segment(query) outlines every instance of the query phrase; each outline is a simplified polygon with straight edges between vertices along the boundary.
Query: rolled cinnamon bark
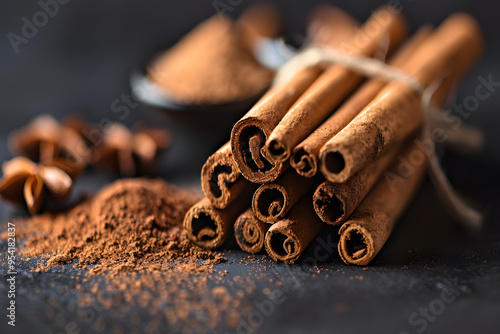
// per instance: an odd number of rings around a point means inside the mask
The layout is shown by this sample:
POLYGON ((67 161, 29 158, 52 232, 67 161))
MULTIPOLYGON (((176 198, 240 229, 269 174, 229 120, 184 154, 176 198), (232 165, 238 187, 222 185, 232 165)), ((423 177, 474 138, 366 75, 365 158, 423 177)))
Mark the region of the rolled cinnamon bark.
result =
POLYGON ((274 260, 290 264, 295 262, 306 248, 318 234, 324 225, 322 221, 315 215, 310 196, 305 196, 302 201, 292 208, 287 217, 277 222, 270 227, 266 234, 265 243, 266 250, 269 256, 274 260))
POLYGON ((341 258, 346 264, 366 265, 376 256, 387 240, 392 231, 397 220, 408 204, 412 196, 418 188, 425 174, 427 162, 427 156, 418 144, 414 143, 407 148, 402 156, 403 161, 410 162, 413 169, 408 170, 401 161, 396 162, 390 170, 385 173, 385 177, 379 180, 375 187, 351 216, 341 227, 339 231, 340 237, 338 247, 341 258))
POLYGON ((305 178, 298 175, 293 169, 289 169, 273 183, 262 184, 256 191, 253 196, 252 203, 252 208, 256 217, 261 220, 268 223, 275 222, 284 217, 289 210, 305 196, 313 187, 319 183, 317 178, 305 178))
MULTIPOLYGON (((322 69, 318 66, 307 68, 301 71, 288 82, 271 88, 241 120, 236 123, 232 130, 231 137, 231 147, 235 160, 242 175, 250 181, 261 184, 274 181, 283 171, 287 166, 283 163, 273 163, 264 145, 268 137, 285 114, 302 93, 306 90, 321 73, 322 69)), ((356 22, 342 11, 334 9, 331 22, 337 23, 329 25, 322 23, 324 19, 322 15, 319 25, 328 28, 331 35, 329 42, 332 47, 340 45, 347 36, 353 36, 345 31, 352 32, 356 22)), ((317 30, 322 32, 321 39, 325 38, 326 28, 317 30)), ((310 36, 314 43, 315 36, 310 36)))
MULTIPOLYGON (((332 112, 361 81, 362 76, 340 65, 332 65, 306 90, 285 115, 269 136, 266 142, 266 149, 275 163, 283 163, 290 157, 292 149, 317 128, 332 112)), ((405 37, 407 28, 403 18, 398 11, 391 7, 383 7, 375 12, 372 16, 357 32, 347 46, 352 55, 365 56, 372 56, 379 50, 381 45, 387 42, 389 52, 395 49, 405 37), (363 43, 358 42, 363 39, 363 43)))
MULTIPOLYGON (((252 191, 249 181, 242 177, 232 155, 230 144, 229 142, 224 145, 216 152, 208 158, 202 169, 201 176, 201 182, 203 191, 205 195, 210 201, 213 206, 218 209, 224 209, 236 198, 240 195, 242 191, 252 191)), ((252 188, 256 189, 257 185, 252 188)))
POLYGON ((209 249, 215 249, 221 246, 224 242, 233 232, 235 220, 242 212, 250 206, 251 196, 252 192, 242 192, 238 200, 234 201, 228 206, 222 210, 217 209, 213 206, 208 198, 204 198, 190 209, 187 213, 184 219, 184 227, 187 233, 188 239, 193 243, 201 247, 209 249))
POLYGON ((263 222, 256 218, 253 213, 252 209, 248 209, 238 217, 235 223, 234 230, 235 237, 238 244, 242 250, 252 254, 258 253, 262 250, 264 245, 264 241, 266 233, 271 225, 263 222))
POLYGON ((316 212, 321 220, 331 225, 338 225, 345 221, 358 206, 366 196, 383 173, 394 161, 404 146, 402 143, 392 147, 374 162, 357 173, 347 181, 343 183, 335 183, 328 180, 319 185, 313 196, 313 205, 316 212))
MULTIPOLYGON (((320 169, 327 179, 336 182, 344 182, 357 172, 372 162, 394 143, 400 141, 418 128, 422 124, 423 116, 420 98, 417 93, 405 83, 395 82, 388 84, 366 108, 350 123, 328 142, 324 146, 320 152, 320 169)), ((413 77, 425 88, 431 85, 449 69, 453 69, 452 75, 446 80, 450 83, 458 81, 478 57, 483 47, 483 40, 481 32, 475 20, 466 14, 455 14, 448 18, 414 54, 408 62, 403 66, 403 70, 413 77)), ((443 88, 435 99, 442 99, 446 96, 443 88)))
MULTIPOLYGON (((318 172, 318 157, 321 147, 330 139, 345 127, 380 91, 387 84, 384 80, 372 79, 361 87, 337 110, 320 126, 304 140, 293 149, 292 155, 290 161, 291 166, 301 175, 305 177, 313 177, 318 172)), ((397 68, 402 66, 425 40, 431 33, 433 29, 429 26, 424 26, 391 58, 390 65, 397 68)))

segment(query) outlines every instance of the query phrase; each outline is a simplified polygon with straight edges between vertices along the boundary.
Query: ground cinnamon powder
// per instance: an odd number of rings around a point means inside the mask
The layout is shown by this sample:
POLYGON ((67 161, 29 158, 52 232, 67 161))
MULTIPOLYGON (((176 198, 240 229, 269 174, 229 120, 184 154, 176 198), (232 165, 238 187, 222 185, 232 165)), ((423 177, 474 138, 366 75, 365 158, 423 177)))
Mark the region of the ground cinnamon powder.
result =
POLYGON ((21 249, 22 255, 48 257, 47 266, 72 264, 76 267, 89 269, 88 274, 92 275, 104 273, 109 274, 131 271, 179 270, 187 272, 210 272, 213 265, 225 261, 224 257, 218 253, 202 250, 190 244, 186 238, 182 223, 186 211, 200 198, 199 194, 188 192, 168 184, 161 180, 127 179, 118 181, 105 188, 94 197, 65 212, 54 214, 46 214, 32 218, 22 224, 20 230, 27 241, 21 249))
POLYGON ((167 52, 156 60, 148 70, 149 78, 165 90, 176 102, 189 104, 208 105, 244 100, 262 92, 270 85, 273 75, 272 71, 259 64, 253 56, 249 46, 245 44, 245 26, 234 22, 226 17, 215 16, 201 23, 167 52))
MULTIPOLYGON (((214 265, 227 261, 221 253, 203 250, 187 241, 182 223, 186 211, 201 198, 200 193, 187 191, 168 184, 162 180, 126 179, 117 181, 106 187, 95 196, 64 212, 46 214, 16 222, 18 237, 25 240, 20 247, 19 253, 23 261, 38 261, 39 265, 31 275, 51 275, 51 287, 57 285, 61 293, 77 295, 77 305, 68 304, 67 309, 85 309, 97 305, 107 311, 89 324, 91 330, 122 333, 130 326, 137 332, 159 333, 167 331, 193 333, 215 328, 234 330, 240 325, 239 318, 248 315, 252 309, 250 301, 245 297, 256 290, 249 278, 234 277, 234 281, 226 282, 227 270, 214 270, 214 265)), ((50 301, 44 311, 47 316, 57 318, 56 306, 51 306, 50 301)), ((79 317, 81 313, 75 312, 71 317, 79 317)), ((43 294, 40 289, 35 289, 35 294, 43 294)), ((63 328, 66 321, 59 320, 63 328)))

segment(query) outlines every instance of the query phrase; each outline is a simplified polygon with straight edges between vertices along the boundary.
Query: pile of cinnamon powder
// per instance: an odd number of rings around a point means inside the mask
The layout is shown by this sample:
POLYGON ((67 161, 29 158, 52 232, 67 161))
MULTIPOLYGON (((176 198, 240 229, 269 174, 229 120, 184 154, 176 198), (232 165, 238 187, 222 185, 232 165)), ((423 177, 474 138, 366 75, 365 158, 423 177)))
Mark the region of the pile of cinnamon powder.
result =
POLYGON ((259 64, 250 51, 251 46, 245 45, 245 27, 234 22, 226 17, 215 16, 201 23, 166 53, 159 58, 148 70, 149 78, 161 87, 178 102, 189 104, 220 104, 247 99, 260 93, 270 85, 273 75, 272 71, 259 64))
POLYGON ((200 198, 198 194, 191 193, 167 184, 161 180, 129 179, 118 181, 105 188, 94 197, 63 213, 41 215, 22 222, 20 226, 20 237, 27 239, 20 251, 25 256, 40 256, 48 258, 45 266, 64 265, 71 264, 76 267, 88 269, 90 275, 103 273, 110 274, 131 271, 179 270, 185 272, 211 272, 213 265, 225 261, 224 257, 218 253, 202 250, 187 242, 182 224, 185 213, 200 198))

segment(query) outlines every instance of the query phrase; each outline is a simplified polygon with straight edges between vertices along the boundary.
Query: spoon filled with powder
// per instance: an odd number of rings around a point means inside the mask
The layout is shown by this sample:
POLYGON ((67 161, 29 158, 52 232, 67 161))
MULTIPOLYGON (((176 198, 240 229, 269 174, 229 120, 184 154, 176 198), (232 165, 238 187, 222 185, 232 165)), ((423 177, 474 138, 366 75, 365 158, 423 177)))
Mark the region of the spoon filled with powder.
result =
POLYGON ((200 107, 215 106, 222 108, 227 105, 233 111, 236 103, 250 100, 254 101, 270 86, 274 72, 256 59, 270 58, 261 54, 265 51, 266 41, 278 36, 281 29, 280 14, 274 6, 267 4, 259 4, 248 8, 236 22, 223 15, 216 15, 201 23, 167 51, 154 58, 148 67, 145 75, 132 77, 132 87, 135 95, 146 104, 169 109, 191 109, 200 107))

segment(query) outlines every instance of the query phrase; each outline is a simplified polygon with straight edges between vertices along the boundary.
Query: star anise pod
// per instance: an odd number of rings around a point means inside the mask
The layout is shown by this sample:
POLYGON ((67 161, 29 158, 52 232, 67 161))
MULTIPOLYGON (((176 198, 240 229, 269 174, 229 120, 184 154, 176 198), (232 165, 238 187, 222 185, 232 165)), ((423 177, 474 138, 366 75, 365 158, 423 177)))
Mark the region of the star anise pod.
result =
POLYGON ((41 115, 35 119, 25 127, 14 132, 9 137, 9 147, 14 154, 24 156, 34 161, 44 164, 55 165, 62 169, 72 177, 79 175, 86 167, 90 157, 90 152, 82 138, 77 132, 70 128, 62 126, 52 117, 48 115, 41 115))
POLYGON ((102 139, 103 134, 99 125, 87 121, 77 114, 73 114, 63 118, 61 121, 62 125, 73 130, 80 135, 90 149, 91 148, 99 144, 102 139))
POLYGON ((102 143, 94 147, 92 161, 93 165, 111 171, 115 172, 122 176, 131 176, 148 174, 152 173, 159 153, 170 145, 170 134, 165 130, 149 128, 143 128, 133 133, 123 125, 118 123, 113 123, 104 132, 102 143))
POLYGON ((73 182, 71 177, 63 170, 57 167, 48 165, 38 164, 24 157, 17 157, 5 162, 2 165, 3 176, 0 180, 0 196, 4 199, 12 203, 20 205, 25 204, 32 215, 39 212, 46 198, 50 199, 53 203, 60 203, 69 197, 73 182))

